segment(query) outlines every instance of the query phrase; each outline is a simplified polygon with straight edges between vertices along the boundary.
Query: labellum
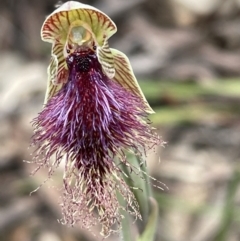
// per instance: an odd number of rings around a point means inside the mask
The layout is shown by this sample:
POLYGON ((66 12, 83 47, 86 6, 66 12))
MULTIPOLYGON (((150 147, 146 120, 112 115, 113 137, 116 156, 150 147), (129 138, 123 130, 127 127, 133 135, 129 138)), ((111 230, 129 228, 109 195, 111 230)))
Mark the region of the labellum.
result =
POLYGON ((147 120, 148 113, 154 113, 146 100, 137 82, 128 59, 124 54, 117 50, 109 48, 108 40, 116 31, 116 26, 109 17, 94 7, 77 2, 71 1, 64 4, 54 11, 45 21, 41 31, 42 40, 52 43, 52 56, 48 71, 48 83, 44 105, 42 110, 37 117, 33 120, 34 132, 32 143, 36 148, 34 159, 39 168, 48 167, 50 177, 61 162, 65 164, 63 183, 62 206, 63 217, 60 221, 64 224, 73 225, 78 222, 83 228, 90 228, 98 223, 102 225, 102 234, 105 238, 112 232, 118 230, 122 217, 119 210, 125 209, 136 218, 141 218, 136 201, 130 187, 125 183, 120 165, 124 165, 133 170, 138 170, 140 167, 133 167, 126 157, 126 153, 130 152, 142 158, 146 150, 162 143, 159 137, 154 133, 147 120), (120 194, 126 202, 126 207, 120 205, 117 198, 120 194))

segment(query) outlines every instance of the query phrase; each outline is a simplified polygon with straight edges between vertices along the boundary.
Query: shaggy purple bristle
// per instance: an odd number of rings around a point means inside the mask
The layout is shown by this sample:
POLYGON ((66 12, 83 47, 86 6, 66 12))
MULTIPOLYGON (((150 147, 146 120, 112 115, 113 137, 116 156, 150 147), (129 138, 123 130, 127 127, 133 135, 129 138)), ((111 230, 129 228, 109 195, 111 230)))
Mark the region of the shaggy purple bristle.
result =
POLYGON ((47 166, 51 169, 58 167, 61 161, 65 159, 64 193, 62 206, 64 217, 63 222, 70 224, 80 221, 83 227, 90 227, 100 221, 103 226, 103 232, 105 236, 110 233, 112 224, 120 222, 119 206, 116 196, 116 189, 123 196, 135 216, 140 216, 132 192, 120 176, 120 170, 115 162, 115 158, 128 165, 124 152, 129 151, 139 155, 147 149, 160 143, 159 137, 153 133, 147 122, 147 114, 143 100, 110 79, 104 74, 95 52, 89 49, 81 49, 69 55, 66 60, 69 71, 68 81, 56 95, 50 99, 39 115, 33 120, 35 131, 33 138, 33 145, 38 146, 35 158, 39 166, 47 166), (93 209, 98 211, 97 218, 93 213, 93 209), (55 159, 52 163, 49 158, 55 155, 55 159))

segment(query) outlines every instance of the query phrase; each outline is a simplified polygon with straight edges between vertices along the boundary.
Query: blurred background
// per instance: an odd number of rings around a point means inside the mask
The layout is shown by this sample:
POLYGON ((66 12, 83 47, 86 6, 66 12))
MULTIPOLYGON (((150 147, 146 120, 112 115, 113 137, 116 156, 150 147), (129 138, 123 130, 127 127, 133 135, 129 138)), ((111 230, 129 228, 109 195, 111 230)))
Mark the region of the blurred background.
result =
MULTIPOLYGON (((156 241, 240 241, 240 133, 240 0, 104 0, 81 1, 91 4, 109 15, 117 23, 118 31, 110 40, 111 47, 117 48, 128 55, 141 86, 156 114, 150 116, 153 124, 167 144, 156 153, 149 153, 148 164, 150 174, 167 185, 170 190, 154 190, 154 194, 159 204, 159 225, 156 241)), ((31 159, 28 147, 32 133, 31 121, 42 108, 47 77, 46 70, 50 57, 50 45, 41 41, 39 32, 45 17, 53 11, 56 0, 0 0, 0 188, 0 241, 95 241, 100 240, 96 230, 96 236, 85 230, 64 227, 56 221, 62 216, 58 204, 58 196, 54 182, 61 182, 61 170, 56 175, 53 182, 50 181, 37 192, 29 196, 30 192, 37 188, 46 178, 47 171, 43 170, 34 176, 29 176, 34 167, 22 161, 31 159)), ((115 235, 106 240, 118 240, 115 235)))

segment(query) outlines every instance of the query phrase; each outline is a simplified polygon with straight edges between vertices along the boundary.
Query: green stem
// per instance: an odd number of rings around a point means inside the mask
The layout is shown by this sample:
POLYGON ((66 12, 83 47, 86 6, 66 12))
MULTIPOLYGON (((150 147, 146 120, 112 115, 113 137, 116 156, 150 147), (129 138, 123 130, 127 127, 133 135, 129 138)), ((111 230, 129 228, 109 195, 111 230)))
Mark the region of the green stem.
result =
POLYGON ((128 178, 124 177, 125 180, 128 185, 133 188, 132 190, 135 197, 139 205, 139 210, 141 214, 142 218, 142 220, 138 220, 137 223, 139 233, 142 233, 146 224, 148 220, 150 209, 149 199, 152 195, 152 191, 150 183, 149 177, 147 174, 147 169, 145 163, 141 163, 141 160, 136 158, 136 157, 132 155, 127 157, 133 167, 138 168, 140 169, 139 173, 130 172, 129 168, 125 167, 127 166, 122 166, 122 170, 130 177, 128 178))
MULTIPOLYGON (((126 211, 125 210, 121 210, 121 215, 125 216, 124 217, 121 221, 122 230, 121 231, 122 240, 125 241, 132 241, 133 239, 133 235, 131 229, 131 227, 132 223, 130 217, 126 211)), ((126 203, 120 194, 118 194, 118 200, 121 205, 124 206, 126 205, 126 203)))

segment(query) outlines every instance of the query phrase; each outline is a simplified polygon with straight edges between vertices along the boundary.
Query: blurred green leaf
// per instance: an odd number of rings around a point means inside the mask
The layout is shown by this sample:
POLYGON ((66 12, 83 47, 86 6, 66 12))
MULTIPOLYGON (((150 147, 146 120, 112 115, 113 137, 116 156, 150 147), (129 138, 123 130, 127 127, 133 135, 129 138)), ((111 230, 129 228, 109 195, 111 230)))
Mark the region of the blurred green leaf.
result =
POLYGON ((227 79, 225 80, 220 80, 215 82, 211 82, 208 84, 202 85, 198 83, 163 81, 152 81, 148 80, 144 81, 140 81, 140 84, 146 97, 156 113, 156 114, 150 116, 151 121, 156 125, 168 124, 169 125, 179 123, 189 123, 198 122, 204 120, 210 116, 216 119, 227 118, 238 118, 240 114, 240 110, 236 100, 240 100, 240 81, 237 79, 227 79))
POLYGON ((232 224, 234 220, 234 208, 233 210, 235 197, 237 195, 238 187, 239 189, 240 179, 240 169, 237 169, 234 174, 232 178, 232 180, 230 180, 228 188, 228 192, 226 198, 225 206, 223 210, 222 221, 221 219, 221 224, 214 240, 215 241, 225 241, 229 240, 228 238, 228 234, 231 228, 232 224))
POLYGON ((226 96, 239 97, 240 95, 240 83, 239 79, 223 79, 215 82, 209 81, 209 84, 202 85, 198 83, 192 82, 191 83, 187 82, 176 82, 164 80, 158 81, 149 80, 141 81, 139 83, 146 97, 150 102, 154 100, 164 96, 173 97, 179 100, 187 100, 197 97, 195 96, 218 95, 226 96))

